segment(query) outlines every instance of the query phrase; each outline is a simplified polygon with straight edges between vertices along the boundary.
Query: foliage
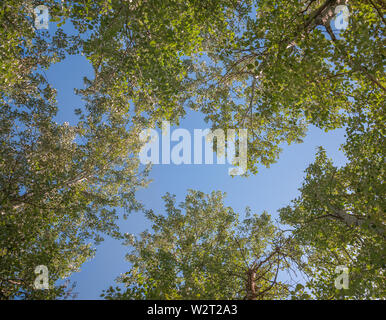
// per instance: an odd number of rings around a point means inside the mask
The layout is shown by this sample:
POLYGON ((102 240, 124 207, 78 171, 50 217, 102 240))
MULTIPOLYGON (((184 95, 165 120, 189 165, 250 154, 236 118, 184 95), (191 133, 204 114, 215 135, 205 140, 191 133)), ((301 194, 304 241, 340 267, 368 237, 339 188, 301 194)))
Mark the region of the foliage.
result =
POLYGON ((299 198, 281 211, 282 222, 293 226, 293 236, 286 236, 271 223, 268 215, 252 215, 241 221, 232 209, 224 207, 220 192, 208 195, 192 190, 178 210, 171 195, 165 196, 167 216, 156 216, 150 210, 146 215, 153 223, 154 233, 146 232, 132 243, 134 255, 129 256, 133 269, 119 280, 126 285, 124 293, 112 288, 106 292, 107 298, 222 298, 275 299, 289 297, 309 299, 308 291, 299 284, 295 289, 277 280, 275 273, 295 265, 311 277, 306 286, 315 298, 383 298, 385 294, 384 271, 385 266, 384 141, 384 3, 377 0, 287 0, 80 0, 46 1, 56 32, 34 30, 33 11, 40 1, 9 0, 0 3, 0 299, 66 297, 65 288, 54 284, 78 269, 95 251, 92 241, 100 243, 102 234, 122 238, 117 226, 117 208, 123 208, 126 213, 143 208, 135 199, 135 190, 146 185, 147 170, 140 172, 137 158, 140 130, 169 120, 177 124, 188 108, 202 111, 213 128, 247 128, 249 133, 248 152, 248 171, 255 175, 259 164, 267 166, 276 161, 284 143, 301 142, 310 124, 327 131, 346 126, 347 140, 343 148, 349 163, 336 169, 321 148, 314 163, 309 167, 299 198), (71 54, 80 54, 86 57, 94 69, 94 79, 85 78, 85 88, 76 90, 86 103, 84 108, 76 111, 80 121, 74 125, 56 123, 56 92, 47 81, 43 71, 71 54), (49 268, 51 291, 33 290, 34 268, 42 263, 49 268), (336 292, 333 285, 336 265, 348 265, 350 270, 350 290, 336 292), (340 31, 333 28, 334 9, 340 4, 347 4, 350 14, 348 28, 340 31), (70 21, 76 29, 75 35, 68 35, 61 26, 70 21), (305 251, 308 265, 301 263, 301 250, 305 251))
POLYGON ((381 110, 374 108, 374 112, 368 113, 361 110, 349 120, 348 138, 343 148, 349 163, 337 169, 327 157, 323 149, 319 150, 316 160, 306 171, 306 177, 301 190, 301 196, 293 201, 292 205, 281 210, 282 221, 294 227, 293 233, 295 237, 306 249, 308 260, 308 265, 305 271, 310 277, 309 287, 317 298, 327 299, 336 298, 352 298, 359 299, 384 298, 386 291, 385 275, 386 247, 386 229, 384 192, 385 170, 385 161, 384 152, 385 148, 384 115, 381 110), (341 264, 349 268, 349 288, 345 290, 335 290, 334 280, 337 276, 334 269, 341 264))
POLYGON ((250 173, 256 173, 258 164, 268 166, 278 158, 282 144, 302 141, 308 127, 311 124, 328 131, 345 125, 349 113, 354 109, 367 105, 368 100, 380 99, 385 95, 384 60, 383 42, 385 26, 382 5, 374 1, 347 1, 350 14, 348 29, 340 31, 332 28, 335 7, 346 2, 338 0, 304 1, 283 1, 262 0, 253 2, 255 7, 239 21, 240 27, 233 40, 225 43, 215 43, 206 52, 209 60, 192 67, 193 78, 191 82, 194 89, 192 107, 202 111, 215 128, 247 128, 249 133, 248 154, 248 169, 250 173))
MULTIPOLYGON (((15 74, 14 78, 5 77, 6 81, 1 84, 0 101, 0 249, 0 299, 20 298, 35 299, 60 297, 65 294, 63 286, 55 286, 56 280, 67 277, 73 272, 78 270, 83 262, 92 257, 95 250, 91 242, 100 243, 102 234, 122 238, 116 223, 118 216, 116 208, 123 208, 127 213, 140 207, 135 198, 135 191, 145 184, 146 169, 143 173, 138 172, 138 159, 132 155, 138 154, 140 144, 138 139, 139 129, 132 125, 128 128, 130 119, 125 110, 106 113, 104 118, 92 112, 92 101, 87 104, 84 111, 79 111, 81 120, 76 125, 58 124, 53 120, 57 111, 55 96, 56 92, 46 81, 40 68, 58 61, 50 55, 50 50, 54 50, 56 55, 64 54, 54 46, 63 42, 54 36, 50 45, 37 37, 28 44, 9 44, 20 52, 10 60, 9 56, 3 57, 5 67, 15 74), (36 277, 34 270, 37 265, 44 265, 48 267, 51 290, 35 290, 33 285, 36 277)), ((18 16, 3 14, 4 19, 18 19, 18 16)), ((70 43, 62 44, 65 49, 71 51, 70 43)))
POLYGON ((299 253, 290 238, 286 238, 280 230, 274 226, 268 214, 254 215, 247 208, 245 219, 241 220, 231 207, 225 207, 223 203, 224 194, 215 191, 208 195, 201 192, 190 190, 185 199, 177 208, 175 198, 169 194, 164 195, 166 215, 156 215, 150 210, 145 214, 152 223, 153 234, 145 230, 138 239, 127 234, 127 245, 133 246, 126 259, 131 263, 130 270, 119 277, 118 282, 123 283, 125 289, 111 287, 102 295, 109 299, 278 299, 288 297, 291 285, 280 280, 281 271, 289 269, 292 261, 298 261, 299 253))

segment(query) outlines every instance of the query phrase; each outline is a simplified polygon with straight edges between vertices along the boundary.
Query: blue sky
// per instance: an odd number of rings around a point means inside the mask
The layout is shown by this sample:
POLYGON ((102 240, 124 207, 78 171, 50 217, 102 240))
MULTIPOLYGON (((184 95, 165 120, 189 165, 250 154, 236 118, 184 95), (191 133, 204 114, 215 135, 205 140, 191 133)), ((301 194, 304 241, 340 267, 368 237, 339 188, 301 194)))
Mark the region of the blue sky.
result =
MULTIPOLYGON (((220 190, 227 193, 226 204, 238 212, 243 213, 246 206, 250 207, 253 212, 260 213, 265 210, 277 219, 277 210, 286 205, 298 195, 298 189, 301 185, 306 167, 313 162, 317 147, 322 146, 326 149, 329 157, 333 158, 336 165, 341 165, 345 162, 345 158, 339 147, 344 141, 344 129, 326 133, 312 126, 303 143, 289 146, 283 146, 283 151, 278 161, 269 168, 261 167, 257 175, 246 178, 237 176, 233 178, 228 175, 229 165, 155 165, 151 172, 150 177, 154 180, 147 189, 141 190, 138 194, 138 198, 147 208, 151 208, 157 213, 164 212, 162 197, 166 192, 175 193, 178 202, 183 200, 188 189, 196 189, 205 192, 220 190)), ((76 291, 79 299, 98 299, 102 291, 111 285, 115 285, 114 280, 120 273, 127 271, 129 266, 124 257, 128 250, 118 241, 107 238, 105 242, 98 246, 96 255, 94 259, 84 264, 81 271, 71 276, 71 280, 77 282, 76 291)), ((49 70, 45 72, 49 82, 58 90, 58 102, 59 110, 56 121, 61 124, 66 121, 73 125, 78 121, 73 110, 83 106, 82 100, 74 94, 74 88, 82 88, 84 75, 92 78, 93 72, 91 67, 82 55, 68 57, 61 63, 51 66, 49 70)), ((121 231, 137 234, 150 227, 142 213, 133 213, 125 220, 120 221, 121 231)), ((178 127, 188 129, 193 137, 193 129, 204 129, 210 126, 204 122, 202 114, 195 112, 189 112, 178 127)))

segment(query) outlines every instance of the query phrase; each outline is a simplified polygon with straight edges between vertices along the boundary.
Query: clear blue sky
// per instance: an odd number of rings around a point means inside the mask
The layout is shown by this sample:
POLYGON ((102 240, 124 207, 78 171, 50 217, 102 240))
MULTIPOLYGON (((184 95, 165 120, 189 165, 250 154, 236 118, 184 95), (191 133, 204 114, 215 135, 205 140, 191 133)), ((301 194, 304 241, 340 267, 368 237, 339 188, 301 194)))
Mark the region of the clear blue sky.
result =
MULTIPOLYGON (((178 202, 183 200, 188 188, 209 192, 216 190, 227 192, 226 205, 233 207, 238 213, 243 213, 246 206, 250 207, 253 212, 261 213, 265 209, 276 219, 278 209, 290 203, 290 200, 296 197, 304 176, 304 170, 314 159, 317 147, 322 145, 327 151, 328 156, 333 158, 336 165, 343 165, 345 158, 339 148, 344 141, 344 130, 336 130, 327 134, 317 128, 311 127, 303 143, 289 146, 283 146, 283 151, 278 162, 272 165, 269 169, 261 167, 258 174, 247 178, 237 177, 232 178, 227 174, 229 165, 155 165, 149 177, 154 180, 147 189, 141 190, 138 194, 138 199, 158 213, 164 212, 162 197, 166 192, 175 193, 178 202)), ((79 299, 98 299, 102 291, 111 285, 115 285, 114 280, 120 273, 127 271, 129 266, 124 257, 128 250, 118 241, 107 238, 105 242, 97 248, 96 257, 83 265, 81 272, 74 274, 70 279, 77 282, 76 290, 79 299)), ((61 124, 66 121, 73 125, 78 121, 73 110, 83 105, 80 97, 74 95, 74 88, 83 88, 83 76, 92 77, 93 71, 85 58, 79 55, 69 57, 64 61, 51 67, 46 73, 48 80, 58 91, 58 98, 59 110, 56 121, 61 124)), ((120 221, 121 231, 137 234, 150 226, 141 213, 132 213, 128 219, 120 221)), ((204 122, 201 114, 190 112, 179 126, 189 130, 193 137, 193 129, 200 129, 209 128, 208 124, 204 122)), ((54 31, 54 26, 50 23, 50 32, 54 31)))

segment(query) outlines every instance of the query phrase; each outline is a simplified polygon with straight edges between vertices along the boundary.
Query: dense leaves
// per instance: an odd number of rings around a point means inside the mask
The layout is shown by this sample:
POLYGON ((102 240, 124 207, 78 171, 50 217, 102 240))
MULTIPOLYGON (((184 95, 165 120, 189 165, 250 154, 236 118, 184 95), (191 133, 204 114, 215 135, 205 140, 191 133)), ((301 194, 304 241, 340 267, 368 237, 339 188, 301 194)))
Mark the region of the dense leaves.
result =
MULTIPOLYGON (((18 69, 15 78, 6 77, 0 91, 0 214, 0 297, 6 299, 18 297, 27 298, 56 298, 64 293, 62 287, 54 287, 56 280, 67 277, 73 272, 78 270, 83 262, 93 256, 94 251, 93 240, 97 243, 103 240, 102 234, 120 238, 120 233, 116 224, 118 217, 115 209, 123 208, 127 213, 140 207, 135 198, 135 193, 138 188, 145 185, 144 175, 138 172, 138 160, 135 156, 139 150, 138 130, 133 125, 128 129, 129 118, 126 112, 105 113, 106 119, 87 111, 92 109, 91 102, 87 105, 77 125, 59 124, 53 121, 57 110, 54 89, 48 84, 39 68, 47 67, 49 63, 56 62, 55 57, 49 58, 49 52, 58 40, 54 37, 50 46, 37 36, 32 42, 31 47, 20 45, 25 51, 16 56, 11 64, 8 56, 3 57, 5 67, 18 69), (34 290, 34 281, 37 276, 34 271, 39 264, 48 267, 51 290, 34 290)), ((3 19, 11 19, 12 15, 4 15, 3 19)), ((61 52, 55 49, 56 55, 61 52)), ((66 49, 70 49, 67 42, 66 49)))
POLYGON ((349 138, 343 147, 349 163, 340 168, 334 167, 331 160, 327 159, 325 151, 321 149, 318 154, 316 161, 306 170, 306 178, 301 190, 301 196, 290 206, 281 210, 281 217, 284 223, 288 223, 295 228, 293 234, 306 249, 308 260, 306 271, 311 277, 309 286, 317 298, 377 298, 384 297, 386 288, 385 277, 386 246, 385 191, 385 161, 384 152, 386 145, 384 126, 378 126, 384 123, 384 115, 377 110, 374 114, 365 115, 362 111, 354 118, 350 119, 349 138), (336 277, 335 268, 340 265, 348 266, 350 278, 348 290, 335 290, 333 284, 336 277))
POLYGON ((65 287, 54 287, 58 279, 67 277, 92 256, 103 234, 122 239, 117 223, 119 208, 126 213, 143 208, 135 199, 136 190, 146 185, 147 168, 140 173, 137 156, 140 146, 139 131, 168 120, 177 124, 188 108, 201 111, 214 128, 248 128, 248 173, 256 174, 259 164, 268 166, 277 160, 283 143, 301 142, 311 124, 326 131, 345 126, 348 137, 343 149, 349 161, 338 169, 322 149, 307 170, 299 198, 280 212, 282 223, 292 226, 292 234, 285 235, 271 223, 268 214, 252 215, 241 221, 231 208, 224 207, 221 193, 204 194, 192 190, 178 209, 170 195, 165 196, 167 216, 146 212, 153 225, 153 233, 145 232, 131 243, 134 253, 128 256, 131 270, 119 279, 126 286, 123 292, 113 289, 106 291, 107 298, 188 298, 256 299, 287 298, 358 298, 385 298, 384 112, 385 104, 384 52, 385 8, 382 0, 288 0, 104 0, 44 1, 50 10, 52 31, 35 30, 33 10, 40 1, 9 0, 0 5, 0 298, 57 298, 65 295, 65 287), (47 81, 43 71, 70 54, 83 54, 94 68, 94 74, 77 92, 85 102, 84 107, 75 111, 80 120, 74 125, 54 122, 57 111, 56 91, 47 81), (278 280, 277 273, 295 267, 309 276, 306 289, 300 285, 295 288, 278 280), (51 290, 41 291, 33 289, 34 267, 45 264, 49 269, 51 290), (348 265, 350 273, 350 288, 339 292, 334 288, 335 266, 348 265), (346 4, 350 15, 347 29, 335 29, 335 8, 346 4), (69 35, 62 26, 67 22, 75 26, 69 35))
POLYGON ((288 270, 293 262, 299 261, 299 253, 290 238, 286 238, 272 223, 268 214, 254 215, 247 208, 245 219, 241 219, 230 207, 225 207, 223 203, 223 193, 213 192, 209 195, 191 190, 186 197, 185 201, 176 206, 174 197, 168 194, 164 197, 165 203, 166 215, 157 215, 150 211, 146 214, 152 223, 153 234, 145 230, 138 239, 128 234, 127 244, 133 248, 127 256, 127 260, 131 263, 130 270, 119 277, 118 281, 124 284, 124 289, 111 287, 103 294, 110 299, 276 299, 288 297, 291 288, 290 284, 279 280, 283 270, 288 270))
POLYGON ((368 99, 380 99, 385 93, 384 64, 384 22, 382 14, 382 5, 372 1, 347 1, 349 10, 349 24, 346 30, 335 30, 334 25, 334 11, 337 6, 346 3, 346 1, 279 1, 254 1, 256 12, 252 11, 241 20, 239 30, 232 42, 210 47, 207 53, 209 60, 201 65, 194 66, 196 103, 194 107, 203 111, 214 127, 229 128, 249 128, 248 161, 248 168, 251 173, 256 173, 258 163, 268 166, 277 159, 283 143, 301 142, 310 123, 327 131, 344 125, 352 108, 366 107, 368 99))

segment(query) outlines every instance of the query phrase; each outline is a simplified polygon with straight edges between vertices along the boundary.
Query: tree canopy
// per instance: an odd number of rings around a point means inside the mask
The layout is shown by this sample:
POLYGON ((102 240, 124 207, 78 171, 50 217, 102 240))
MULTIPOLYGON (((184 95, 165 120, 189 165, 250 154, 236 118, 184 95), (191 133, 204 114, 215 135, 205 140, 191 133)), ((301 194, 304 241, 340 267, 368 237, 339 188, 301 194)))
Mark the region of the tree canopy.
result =
POLYGON ((384 297, 386 285, 385 280, 386 242, 384 186, 385 176, 385 161, 384 154, 385 146, 384 129, 377 125, 384 122, 384 116, 377 110, 371 115, 366 115, 360 111, 357 117, 350 119, 349 137, 343 148, 349 162, 341 168, 335 167, 322 148, 319 152, 316 160, 306 171, 306 178, 300 190, 302 195, 293 201, 292 205, 281 210, 282 221, 294 227, 293 234, 306 249, 308 261, 307 272, 312 278, 309 286, 318 298, 341 298, 345 296, 358 299, 364 299, 384 297), (345 265, 349 268, 350 280, 349 290, 340 291, 329 285, 336 276, 335 268, 340 265, 345 265))
POLYGON ((153 224, 153 232, 145 232, 137 239, 125 240, 134 248, 128 257, 131 269, 118 280, 125 285, 124 291, 112 288, 105 292, 107 298, 149 299, 202 298, 222 299, 337 298, 385 298, 385 138, 384 119, 386 82, 384 77, 385 3, 381 0, 119 0, 45 1, 56 31, 35 30, 34 9, 39 1, 10 0, 0 3, 0 299, 58 298, 65 295, 65 287, 56 285, 58 280, 67 277, 94 255, 96 245, 106 236, 125 239, 118 226, 119 210, 124 209, 124 217, 132 211, 142 210, 153 224), (202 112, 213 129, 248 129, 248 174, 257 174, 260 165, 268 166, 278 160, 283 144, 300 143, 311 125, 327 131, 339 128, 346 129, 346 141, 342 148, 348 160, 344 166, 337 168, 320 147, 314 163, 309 166, 298 198, 280 211, 281 227, 273 224, 266 213, 241 219, 232 209, 224 206, 222 192, 206 195, 199 191, 190 191, 179 209, 170 194, 165 195, 166 215, 156 215, 136 200, 137 189, 147 186, 148 166, 142 170, 137 156, 142 144, 139 134, 143 128, 155 127, 165 120, 178 124, 190 108, 202 112), (94 70, 93 78, 84 78, 85 86, 75 91, 86 103, 75 111, 79 121, 74 125, 55 123, 57 112, 56 90, 45 77, 45 70, 69 55, 84 55, 94 70), (50 291, 38 291, 33 286, 35 266, 44 264, 50 269, 50 291), (276 275, 293 268, 309 276, 305 288, 281 282, 276 275), (350 271, 350 289, 338 292, 332 284, 336 266, 347 265, 350 271), (349 13, 347 29, 336 29, 336 8, 345 4, 349 13), (68 32, 67 24, 72 24, 75 31, 68 32), (288 234, 280 230, 285 226, 290 228, 288 234))
POLYGON ((296 245, 274 225, 268 213, 252 214, 247 207, 245 219, 240 219, 231 207, 225 207, 223 201, 224 194, 220 192, 205 193, 190 190, 187 195, 185 201, 176 206, 174 197, 170 194, 164 195, 166 215, 156 215, 150 210, 145 214, 152 223, 152 232, 144 231, 138 240, 134 235, 126 234, 126 243, 133 247, 127 256, 131 270, 119 276, 119 281, 124 285, 124 289, 111 287, 103 295, 110 299, 278 299, 288 297, 293 288, 293 284, 280 281, 280 274, 284 271, 289 271, 291 264, 300 262, 300 251, 296 250, 296 245))

